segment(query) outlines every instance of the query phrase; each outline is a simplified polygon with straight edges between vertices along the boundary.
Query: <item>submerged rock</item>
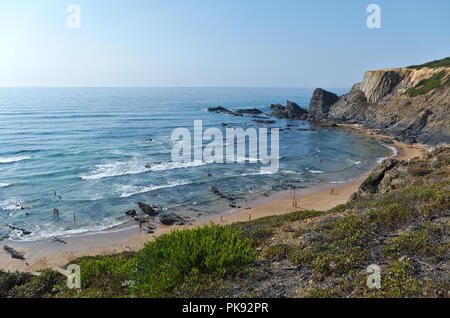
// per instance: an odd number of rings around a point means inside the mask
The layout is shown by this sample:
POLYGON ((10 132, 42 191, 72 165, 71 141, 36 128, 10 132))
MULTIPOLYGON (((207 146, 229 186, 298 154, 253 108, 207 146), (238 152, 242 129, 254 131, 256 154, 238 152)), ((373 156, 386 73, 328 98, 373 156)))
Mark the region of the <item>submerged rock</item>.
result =
POLYGON ((233 201, 237 199, 233 196, 228 194, 221 191, 216 187, 215 186, 211 186, 211 188, 210 188, 212 192, 218 195, 222 198, 226 199, 230 201, 233 201))

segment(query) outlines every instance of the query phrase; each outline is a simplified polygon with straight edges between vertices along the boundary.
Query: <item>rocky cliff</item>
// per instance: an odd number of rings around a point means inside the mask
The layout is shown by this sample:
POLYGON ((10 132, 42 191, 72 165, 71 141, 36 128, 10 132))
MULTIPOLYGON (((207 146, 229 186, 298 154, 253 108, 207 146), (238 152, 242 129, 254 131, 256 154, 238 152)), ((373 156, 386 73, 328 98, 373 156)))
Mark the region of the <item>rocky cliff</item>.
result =
POLYGON ((319 89, 315 91, 310 103, 309 119, 313 121, 354 124, 362 124, 364 128, 379 129, 381 133, 392 135, 398 139, 408 143, 419 142, 433 145, 442 142, 450 143, 450 65, 435 67, 393 68, 366 72, 362 82, 354 85, 350 91, 333 102, 333 94, 319 89))

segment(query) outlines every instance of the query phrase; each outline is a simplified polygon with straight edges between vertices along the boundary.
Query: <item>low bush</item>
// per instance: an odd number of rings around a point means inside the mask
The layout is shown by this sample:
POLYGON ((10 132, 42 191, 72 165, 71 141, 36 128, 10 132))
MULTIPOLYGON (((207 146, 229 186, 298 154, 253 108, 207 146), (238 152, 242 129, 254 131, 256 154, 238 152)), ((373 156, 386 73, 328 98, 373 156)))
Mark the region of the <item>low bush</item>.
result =
POLYGON ((186 277, 201 275, 220 277, 235 273, 240 270, 246 265, 254 261, 256 257, 256 252, 252 247, 249 239, 243 238, 240 232, 233 228, 213 225, 194 229, 176 230, 168 234, 163 235, 152 242, 147 243, 137 256, 134 263, 135 267, 132 290, 141 296, 164 296, 172 292, 181 285, 186 277))

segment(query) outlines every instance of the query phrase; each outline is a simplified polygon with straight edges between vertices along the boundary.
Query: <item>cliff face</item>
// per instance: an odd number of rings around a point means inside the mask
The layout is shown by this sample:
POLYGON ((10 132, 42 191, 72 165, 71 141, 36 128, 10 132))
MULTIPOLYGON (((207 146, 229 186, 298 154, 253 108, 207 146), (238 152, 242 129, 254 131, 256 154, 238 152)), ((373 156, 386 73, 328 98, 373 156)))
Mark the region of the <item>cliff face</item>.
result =
POLYGON ((315 94, 311 100, 310 113, 310 119, 314 121, 323 121, 339 123, 360 124, 367 128, 378 129, 383 133, 395 136, 400 140, 408 143, 419 142, 433 145, 442 142, 450 143, 450 67, 445 67, 412 69, 406 68, 388 69, 366 72, 362 82, 354 85, 348 94, 343 95, 335 102, 327 107, 319 106, 327 103, 326 99, 315 94))

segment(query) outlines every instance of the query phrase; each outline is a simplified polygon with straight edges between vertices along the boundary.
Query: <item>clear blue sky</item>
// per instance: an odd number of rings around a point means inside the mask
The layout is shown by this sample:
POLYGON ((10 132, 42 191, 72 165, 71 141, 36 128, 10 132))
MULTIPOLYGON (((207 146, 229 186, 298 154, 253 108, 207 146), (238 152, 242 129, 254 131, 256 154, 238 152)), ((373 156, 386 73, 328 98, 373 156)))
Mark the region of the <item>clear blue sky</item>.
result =
POLYGON ((403 66, 420 63, 450 55, 450 1, 446 0, 341 0, 318 0, 312 1, 290 0, 110 0, 1 0, 0 5, 0 86, 278 86, 301 87, 348 87, 361 79, 365 70, 394 66, 403 66), (366 6, 372 2, 381 6, 382 29, 369 29, 366 25, 366 6), (81 6, 81 29, 68 29, 66 8, 71 2, 81 6))

